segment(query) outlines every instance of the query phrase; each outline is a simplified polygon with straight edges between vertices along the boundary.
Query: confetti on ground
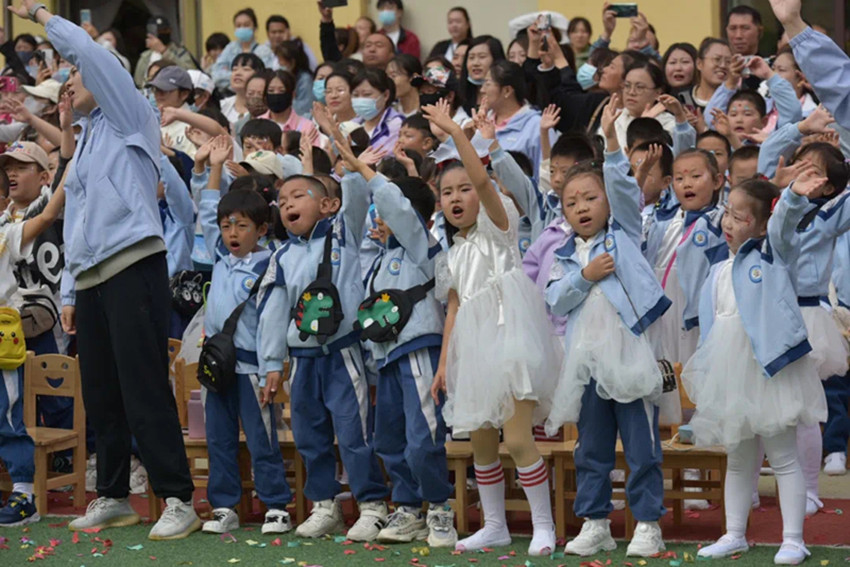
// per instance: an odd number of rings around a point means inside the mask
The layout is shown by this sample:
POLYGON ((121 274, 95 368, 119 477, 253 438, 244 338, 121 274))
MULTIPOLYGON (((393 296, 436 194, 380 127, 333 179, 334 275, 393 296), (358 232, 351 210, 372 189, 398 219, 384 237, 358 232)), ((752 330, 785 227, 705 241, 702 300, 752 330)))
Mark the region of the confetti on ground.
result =
POLYGON ((295 563, 295 558, 287 557, 279 561, 282 564, 288 564, 295 563))
POLYGON ((343 544, 347 544, 346 542, 352 543, 354 542, 349 542, 345 536, 337 536, 333 538, 334 543, 343 544))
POLYGON ((141 544, 135 544, 137 545, 127 546, 126 549, 133 551, 137 551, 143 549, 143 545, 141 544))
POLYGON ((229 543, 235 543, 238 541, 232 534, 228 532, 228 533, 221 534, 220 539, 222 542, 229 543))
POLYGON ((825 567, 830 564, 829 560, 821 560, 820 565, 824 567, 825 567))
POLYGON ((242 560, 236 558, 232 558, 228 560, 228 563, 233 564, 238 563, 242 560))
POLYGON ((353 555, 357 553, 356 550, 352 549, 348 549, 344 550, 344 552, 345 555, 353 555))
POLYGON ((299 547, 301 544, 301 542, 297 540, 293 541, 291 541, 287 542, 287 547, 292 548, 299 547))
POLYGON ((277 547, 282 545, 280 538, 277 538, 271 542, 271 545, 277 547))

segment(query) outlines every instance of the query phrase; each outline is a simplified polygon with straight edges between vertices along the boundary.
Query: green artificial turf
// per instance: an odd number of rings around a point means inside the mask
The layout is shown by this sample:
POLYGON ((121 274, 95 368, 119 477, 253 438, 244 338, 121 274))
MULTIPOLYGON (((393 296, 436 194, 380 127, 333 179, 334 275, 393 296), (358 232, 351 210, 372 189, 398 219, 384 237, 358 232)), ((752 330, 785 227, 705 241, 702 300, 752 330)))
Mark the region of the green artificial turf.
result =
MULTIPOLYGON (((418 552, 426 548, 423 543, 407 544, 368 549, 362 544, 345 544, 342 538, 319 540, 300 540, 290 535, 279 538, 261 535, 258 525, 240 529, 228 537, 197 533, 186 539, 172 542, 154 542, 147 539, 149 525, 113 529, 91 534, 80 534, 78 543, 74 543, 65 518, 47 518, 26 528, 11 528, 0 530, 0 538, 8 538, 0 548, 0 566, 7 567, 21 565, 58 565, 94 567, 111 565, 156 567, 161 566, 271 566, 289 564, 293 566, 351 567, 382 564, 439 567, 481 566, 536 567, 578 566, 599 560, 595 565, 671 566, 684 565, 693 561, 697 550, 697 544, 672 544, 667 547, 678 556, 652 559, 625 558, 625 543, 621 543, 618 551, 593 558, 562 557, 529 558, 525 555, 528 539, 515 538, 513 546, 484 553, 468 553, 454 556, 449 550, 428 549, 426 556, 418 552), (41 558, 36 557, 39 546, 52 546, 54 552, 41 558)), ((759 546, 735 560, 715 560, 710 563, 726 563, 734 567, 762 566, 771 565, 776 548, 759 546)), ((805 564, 819 567, 826 560, 830 566, 845 565, 850 553, 850 548, 811 548, 812 556, 805 564)), ((701 560, 695 563, 709 563, 701 560)))

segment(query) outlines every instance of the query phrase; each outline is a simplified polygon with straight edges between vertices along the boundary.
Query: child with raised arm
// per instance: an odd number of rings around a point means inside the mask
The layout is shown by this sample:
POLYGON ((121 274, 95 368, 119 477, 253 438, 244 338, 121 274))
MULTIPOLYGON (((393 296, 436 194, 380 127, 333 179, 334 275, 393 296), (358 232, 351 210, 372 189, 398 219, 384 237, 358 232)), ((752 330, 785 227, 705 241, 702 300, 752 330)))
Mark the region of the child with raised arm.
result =
POLYGON ((746 528, 751 505, 752 480, 761 464, 758 448, 761 439, 776 476, 783 522, 783 543, 773 561, 777 564, 800 564, 809 554, 803 543, 803 524, 806 508, 806 487, 797 453, 797 428, 802 425, 815 425, 827 418, 826 402, 813 359, 807 354, 812 350, 797 300, 795 269, 801 244, 797 228, 804 216, 809 198, 815 196, 827 181, 812 168, 805 171, 782 194, 774 184, 753 179, 733 188, 720 225, 726 242, 705 251, 713 265, 700 296, 701 345, 682 373, 684 384, 697 409, 691 421, 697 445, 724 444, 728 454, 725 501, 727 533, 714 544, 700 549, 700 557, 719 558, 747 551, 746 528))
POLYGON ((442 304, 434 297, 435 258, 442 250, 425 225, 434 210, 434 196, 429 186, 419 177, 407 177, 392 183, 355 157, 346 143, 337 143, 347 167, 366 178, 376 209, 378 238, 382 245, 367 274, 366 298, 358 311, 358 324, 362 330, 362 337, 378 366, 378 382, 375 424, 375 448, 392 480, 395 511, 378 535, 379 542, 406 543, 425 538, 432 547, 454 547, 458 537, 453 525, 454 514, 447 502, 453 491, 449 482, 445 449, 446 427, 442 415, 442 402, 430 398, 430 388, 439 365, 444 319, 442 304), (429 502, 427 516, 422 517, 422 501, 429 502), (404 304, 411 305, 406 321, 404 304))
POLYGON ((529 548, 529 555, 549 555, 555 546, 547 469, 534 444, 531 427, 545 418, 560 364, 559 354, 552 344, 552 333, 541 299, 532 282, 522 273, 517 237, 519 214, 511 201, 499 194, 463 130, 450 118, 447 103, 423 108, 423 113, 431 122, 451 135, 464 163, 446 166, 438 183, 450 244, 447 267, 437 268, 438 295, 448 295, 448 308, 440 363, 431 392, 436 401, 441 390, 449 392, 443 414, 452 431, 470 433, 485 526, 455 546, 462 551, 509 545, 511 541, 505 514, 505 480, 499 456, 500 427, 509 451, 517 466, 519 478, 530 504, 534 533, 529 548))
POLYGON ((221 534, 238 529, 239 519, 234 509, 240 500, 242 489, 238 460, 240 422, 251 456, 254 481, 259 498, 268 507, 262 528, 264 534, 289 532, 292 526, 286 507, 291 497, 278 441, 274 413, 264 390, 264 377, 258 373, 257 346, 258 314, 252 291, 268 267, 271 252, 260 244, 260 239, 266 235, 271 218, 268 204, 256 191, 235 188, 221 198, 220 191, 222 169, 231 149, 231 140, 227 135, 214 139, 210 153, 211 172, 208 187, 201 195, 200 220, 210 255, 215 261, 204 320, 205 337, 210 338, 223 330, 228 319, 239 305, 248 301, 238 320, 233 338, 236 349, 236 381, 227 390, 216 392, 203 388, 206 434, 209 448, 210 472, 207 496, 213 508, 212 518, 203 524, 203 532, 221 534))
POLYGON ((550 435, 565 422, 578 423, 579 438, 575 452, 578 494, 575 504, 576 516, 587 518, 579 535, 565 546, 566 553, 588 556, 616 548, 607 518, 612 509, 610 474, 615 467, 614 454, 618 431, 622 438, 631 472, 625 491, 638 524, 627 551, 627 555, 649 557, 665 549, 658 520, 665 512, 657 404, 662 392, 662 377, 646 332, 671 305, 640 250, 642 221, 639 203, 641 190, 634 178, 628 176, 630 165, 619 145, 614 124, 619 114, 616 93, 603 111, 602 128, 608 140, 604 172, 590 162, 576 166, 568 175, 563 198, 564 215, 575 233, 556 254, 557 261, 547 293, 547 302, 555 315, 569 315, 565 340, 567 356, 546 426, 550 435))

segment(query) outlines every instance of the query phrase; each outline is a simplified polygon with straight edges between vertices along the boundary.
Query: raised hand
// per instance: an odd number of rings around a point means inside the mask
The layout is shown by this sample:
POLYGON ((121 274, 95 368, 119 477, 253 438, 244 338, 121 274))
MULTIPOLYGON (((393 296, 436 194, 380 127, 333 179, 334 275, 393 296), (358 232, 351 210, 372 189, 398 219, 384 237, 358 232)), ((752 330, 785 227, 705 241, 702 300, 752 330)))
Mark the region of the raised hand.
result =
POLYGON ((603 6, 603 30, 602 37, 609 41, 615 30, 617 21, 617 14, 615 11, 609 10, 611 3, 606 1, 603 6))
POLYGON ((801 133, 805 135, 818 134, 831 132, 833 130, 826 128, 831 124, 835 122, 835 119, 823 105, 819 105, 806 119, 799 123, 798 128, 801 133))
POLYGON ((556 127, 560 122, 561 118, 560 114, 561 110, 556 104, 551 104, 545 108, 541 116, 540 127, 541 131, 547 131, 556 127))
POLYGON ((791 39, 805 29, 806 25, 801 16, 801 0, 770 0, 771 6, 776 17, 783 25, 791 39))
POLYGON ((753 75, 763 80, 767 80, 772 77, 775 73, 763 58, 756 56, 752 58, 747 66, 753 75))
POLYGON ((196 164, 202 165, 206 163, 210 156, 211 151, 216 139, 212 138, 205 143, 200 146, 197 151, 194 158, 196 164))
POLYGON ((656 118, 665 111, 665 106, 659 102, 655 103, 647 103, 644 110, 641 115, 642 117, 649 118, 656 118))
POLYGON ((483 138, 489 140, 496 140, 496 127, 494 119, 488 116, 488 104, 485 96, 479 109, 475 112, 473 117, 476 129, 480 132, 483 138))
POLYGON ((68 130, 72 128, 73 120, 73 116, 71 98, 69 94, 66 91, 60 98, 58 105, 60 124, 60 129, 64 130, 68 130))
POLYGON ((221 166, 224 162, 230 158, 232 150, 232 141, 229 135, 220 135, 212 140, 209 158, 211 166, 221 166))
POLYGON ((764 143, 768 137, 768 134, 763 131, 758 131, 753 133, 743 133, 739 135, 739 138, 752 142, 756 144, 760 145, 764 143))
POLYGON ((785 160, 784 156, 780 156, 775 175, 771 182, 779 188, 785 188, 801 174, 801 173, 812 166, 811 162, 805 159, 799 161, 789 166, 785 166, 785 160))
POLYGON ((828 181, 827 177, 822 176, 814 166, 810 166, 802 171, 793 182, 791 185, 791 190, 798 195, 813 199, 823 196, 823 189, 828 181))
POLYGON ((223 164, 234 178, 250 176, 250 172, 242 165, 229 159, 223 164))
POLYGON ((643 13, 639 13, 639 15, 630 19, 631 28, 630 30, 629 45, 631 49, 639 50, 649 45, 649 41, 647 37, 649 29, 649 23, 646 17, 643 13))
POLYGON ((332 123, 333 117, 327 107, 320 102, 314 101, 313 104, 313 112, 312 112, 314 119, 324 133, 330 137, 333 129, 332 123))
POLYGON ((584 279, 591 282, 597 282, 603 279, 615 271, 615 262, 613 257, 608 253, 603 253, 589 262, 587 266, 583 268, 581 274, 584 279))
POLYGON ((162 147, 163 146, 167 148, 171 148, 174 146, 174 142, 170 135, 164 132, 163 132, 161 136, 162 147))
POLYGON ((10 114, 15 121, 28 124, 33 119, 33 114, 26 107, 23 102, 13 98, 6 98, 0 105, 0 112, 6 113, 10 114))
POLYGON ((318 0, 317 5, 318 3, 318 8, 321 18, 321 22, 329 23, 333 22, 333 12, 332 8, 328 8, 324 6, 323 0, 318 0))
POLYGON ((640 161, 635 171, 635 179, 643 191, 646 181, 651 177, 650 173, 655 164, 659 161, 662 156, 663 152, 662 148, 660 144, 651 144, 642 161, 640 161))
POLYGON ((623 111, 619 106, 620 100, 619 94, 616 93, 612 95, 610 100, 603 110, 601 120, 601 127, 603 132, 610 142, 612 139, 616 141, 617 137, 616 132, 615 123, 623 111))
POLYGON ((37 3, 36 0, 21 0, 20 4, 16 7, 13 1, 8 8, 9 11, 21 18, 29 19, 29 10, 37 3))
POLYGON ((677 123, 684 123, 690 120, 689 119, 684 107, 677 97, 666 94, 664 94, 659 97, 659 103, 676 118, 677 123))
POLYGON ((167 126, 174 122, 178 120, 179 114, 181 109, 173 107, 162 107, 161 110, 161 126, 167 126))
POLYGON ((729 66, 729 75, 726 82, 727 85, 730 89, 737 90, 738 85, 742 76, 744 68, 746 67, 746 62, 744 57, 735 53, 729 66))
POLYGON ((380 148, 374 148, 369 145, 358 157, 359 161, 368 166, 374 165, 380 162, 387 154, 387 150, 380 148))
POLYGON ((454 122, 450 114, 450 105, 446 99, 442 99, 435 105, 427 105, 420 110, 426 119, 443 131, 450 135, 460 131, 460 126, 454 122))

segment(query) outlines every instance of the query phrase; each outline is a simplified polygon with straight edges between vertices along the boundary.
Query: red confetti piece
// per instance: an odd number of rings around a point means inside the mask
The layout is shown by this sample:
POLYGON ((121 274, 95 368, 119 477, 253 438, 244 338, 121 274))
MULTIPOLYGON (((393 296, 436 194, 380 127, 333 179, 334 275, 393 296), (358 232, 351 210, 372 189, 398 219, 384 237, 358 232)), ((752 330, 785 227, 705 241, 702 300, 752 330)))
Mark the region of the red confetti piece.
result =
POLYGON ((50 543, 51 547, 55 547, 61 544, 62 543, 61 540, 55 539, 50 539, 50 543))
POLYGON ((387 559, 386 558, 380 557, 376 558, 374 558, 374 561, 377 562, 383 562, 387 559))
POLYGON ((492 550, 494 549, 484 547, 484 548, 481 549, 481 551, 486 553, 494 551, 492 550))
POLYGON ((467 560, 471 563, 478 563, 478 560, 474 558, 470 558, 467 560))
POLYGON ((94 533, 99 533, 101 530, 101 528, 87 528, 87 529, 80 530, 84 532, 85 533, 91 534, 94 533))
POLYGON ((350 540, 344 540, 341 545, 351 545, 355 543, 354 541, 350 540))
POLYGON ((277 538, 271 542, 271 545, 274 546, 281 546, 282 544, 280 538, 277 538))
POLYGON ((739 559, 741 556, 741 554, 731 555, 730 559, 735 560, 739 559))
POLYGON ((157 560, 156 556, 149 556, 149 559, 153 561, 157 560))
POLYGON ((79 543, 79 532, 75 531, 73 534, 72 539, 72 543, 77 544, 79 543))
POLYGON ((356 550, 350 549, 346 549, 348 550, 344 550, 344 554, 347 555, 352 555, 356 554, 356 550))
POLYGON ((516 556, 516 551, 511 551, 510 550, 509 555, 513 557, 516 556))

